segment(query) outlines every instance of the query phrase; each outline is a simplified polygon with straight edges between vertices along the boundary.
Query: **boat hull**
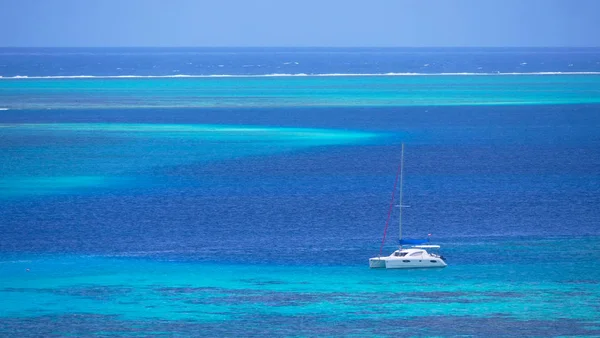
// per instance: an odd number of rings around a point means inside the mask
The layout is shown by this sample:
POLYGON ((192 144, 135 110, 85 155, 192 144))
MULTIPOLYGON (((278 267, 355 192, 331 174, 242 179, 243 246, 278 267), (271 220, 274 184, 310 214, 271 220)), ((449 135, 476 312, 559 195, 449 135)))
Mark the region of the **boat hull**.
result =
POLYGON ((425 268, 445 268, 447 265, 443 260, 438 258, 410 259, 386 258, 385 264, 387 269, 402 269, 425 268))
POLYGON ((411 259, 391 257, 377 257, 369 259, 369 264, 370 268, 400 269, 432 268, 445 268, 447 265, 443 259, 435 257, 427 258, 415 259, 411 259))

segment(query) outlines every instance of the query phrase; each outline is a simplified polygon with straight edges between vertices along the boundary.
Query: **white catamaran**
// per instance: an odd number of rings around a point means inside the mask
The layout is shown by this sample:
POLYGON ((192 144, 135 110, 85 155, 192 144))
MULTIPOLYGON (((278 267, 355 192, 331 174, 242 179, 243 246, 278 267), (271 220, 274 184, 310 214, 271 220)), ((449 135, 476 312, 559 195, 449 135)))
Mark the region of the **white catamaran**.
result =
POLYGON ((434 253, 430 253, 425 249, 439 249, 440 245, 422 245, 429 242, 429 237, 426 239, 402 239, 402 209, 403 207, 402 202, 403 192, 402 194, 403 178, 404 156, 404 144, 402 144, 402 150, 400 170, 400 183, 399 206, 400 211, 399 220, 399 249, 393 252, 391 255, 382 257, 380 249, 380 255, 369 259, 369 264, 370 268, 385 268, 390 269, 413 268, 443 268, 447 266, 444 257, 434 253), (403 249, 403 245, 412 245, 408 248, 403 249))

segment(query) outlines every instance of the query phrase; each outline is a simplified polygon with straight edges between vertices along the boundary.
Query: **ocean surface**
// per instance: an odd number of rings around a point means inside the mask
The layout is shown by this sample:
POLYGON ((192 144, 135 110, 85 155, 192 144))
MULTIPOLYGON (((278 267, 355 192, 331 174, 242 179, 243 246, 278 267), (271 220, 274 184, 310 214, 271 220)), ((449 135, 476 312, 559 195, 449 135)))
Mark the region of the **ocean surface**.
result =
MULTIPOLYGON (((0 336, 384 336, 600 336, 600 49, 423 49, 229 48, 47 49, 0 48, 0 336), (404 236, 416 238, 429 235, 447 259, 448 268, 421 270, 369 270, 368 259, 378 255, 403 142, 405 149, 403 230, 404 236)), ((387 255, 397 248, 398 214, 394 212, 383 251, 387 255)))

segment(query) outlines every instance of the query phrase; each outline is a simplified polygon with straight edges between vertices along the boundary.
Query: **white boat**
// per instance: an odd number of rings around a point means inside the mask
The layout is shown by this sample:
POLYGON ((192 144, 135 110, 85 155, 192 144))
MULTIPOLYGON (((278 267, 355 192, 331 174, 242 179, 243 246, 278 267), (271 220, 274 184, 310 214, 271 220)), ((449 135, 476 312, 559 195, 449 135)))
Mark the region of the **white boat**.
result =
POLYGON ((424 245, 422 246, 414 246, 406 249, 400 248, 388 256, 370 258, 369 262, 370 268, 383 268, 390 269, 413 268, 443 268, 447 266, 444 258, 437 254, 428 252, 426 249, 439 249, 439 245, 424 245))
POLYGON ((441 247, 438 245, 421 245, 430 241, 429 237, 425 239, 406 239, 402 238, 402 208, 405 207, 402 203, 403 170, 404 164, 404 144, 402 144, 402 150, 400 170, 400 182, 399 207, 400 211, 399 222, 399 249, 388 256, 381 256, 381 248, 380 255, 369 259, 369 264, 370 268, 400 269, 407 268, 443 268, 447 266, 444 257, 438 254, 429 252, 426 250, 436 250, 441 247), (403 245, 411 245, 407 248, 403 248, 403 245))

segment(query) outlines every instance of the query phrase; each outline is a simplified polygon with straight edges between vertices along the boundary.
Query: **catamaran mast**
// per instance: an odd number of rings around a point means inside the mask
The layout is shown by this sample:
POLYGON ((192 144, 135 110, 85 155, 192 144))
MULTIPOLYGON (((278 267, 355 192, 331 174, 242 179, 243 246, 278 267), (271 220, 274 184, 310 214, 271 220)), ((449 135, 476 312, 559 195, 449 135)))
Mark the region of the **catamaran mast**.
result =
POLYGON ((399 216, 399 233, 400 249, 402 249, 402 243, 401 245, 402 235, 402 210, 403 206, 402 202, 403 198, 403 178, 404 156, 404 143, 402 143, 401 161, 400 178, 400 184, 399 203, 399 207, 400 211, 399 216))

